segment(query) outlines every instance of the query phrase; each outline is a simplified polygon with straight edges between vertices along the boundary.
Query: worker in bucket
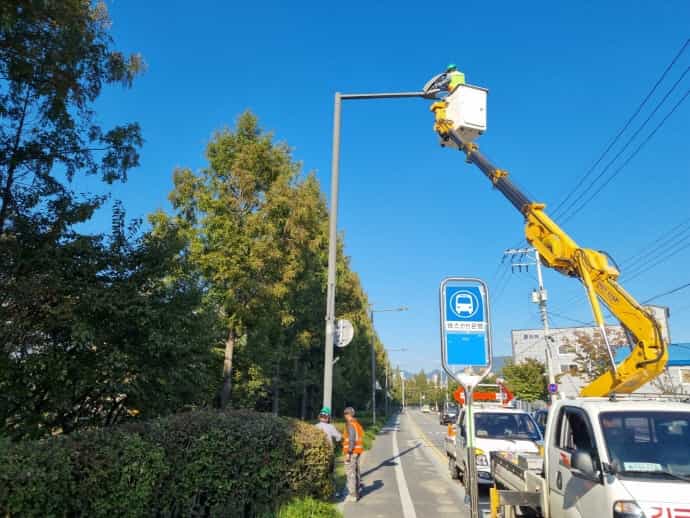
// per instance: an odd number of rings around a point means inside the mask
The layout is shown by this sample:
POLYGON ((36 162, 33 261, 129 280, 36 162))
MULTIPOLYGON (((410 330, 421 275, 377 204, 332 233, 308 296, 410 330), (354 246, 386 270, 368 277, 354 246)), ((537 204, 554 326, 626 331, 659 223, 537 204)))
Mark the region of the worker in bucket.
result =
POLYGON ((458 70, 456 64, 449 64, 444 75, 444 79, 440 85, 447 90, 449 95, 453 93, 458 86, 465 84, 465 77, 464 73, 458 70))
POLYGON ((453 93, 458 86, 465 84, 465 77, 464 73, 458 70, 456 64, 449 64, 446 69, 446 71, 436 75, 429 80, 424 86, 423 90, 426 96, 424 97, 438 99, 438 94, 443 92, 447 96, 453 93))

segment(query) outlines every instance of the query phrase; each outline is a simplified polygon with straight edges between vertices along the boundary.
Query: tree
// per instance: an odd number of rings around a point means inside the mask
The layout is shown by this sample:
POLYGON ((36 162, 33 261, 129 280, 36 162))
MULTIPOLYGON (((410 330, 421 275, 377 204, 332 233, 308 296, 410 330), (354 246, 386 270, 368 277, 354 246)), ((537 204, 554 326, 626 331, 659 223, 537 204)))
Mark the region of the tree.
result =
POLYGON ((110 239, 72 235, 57 244, 29 228, 22 228, 16 239, 19 260, 2 292, 0 335, 4 348, 0 368, 0 419, 7 433, 16 438, 71 431, 83 427, 112 425, 129 416, 154 416, 171 412, 187 404, 208 402, 209 373, 215 362, 210 345, 213 341, 214 321, 201 305, 201 293, 196 280, 180 254, 180 243, 167 236, 146 234, 136 237, 137 225, 125 229, 123 212, 116 210, 110 239))
POLYGON ((532 358, 529 358, 522 363, 507 362, 503 367, 501 371, 501 375, 505 380, 507 387, 514 393, 516 398, 527 401, 542 400, 546 398, 547 392, 547 387, 544 364, 532 358))
POLYGON ((66 0, 58 2, 35 0, 9 0, 0 5, 0 237, 8 240, 21 219, 29 219, 39 211, 49 216, 51 228, 60 229, 88 219, 105 198, 101 196, 79 198, 69 190, 63 178, 70 183, 78 172, 99 176, 107 183, 126 180, 128 171, 138 165, 138 148, 143 144, 138 124, 130 123, 105 130, 96 123, 92 105, 105 84, 131 85, 134 78, 143 68, 143 61, 140 55, 125 56, 112 48, 107 10, 103 1, 94 5, 84 0, 66 0))
POLYGON ((297 166, 291 162, 287 147, 273 144, 271 136, 262 133, 253 114, 246 113, 239 118, 236 131, 224 130, 217 133, 207 147, 208 166, 197 175, 187 168, 174 171, 174 188, 169 197, 176 212, 172 218, 161 212, 152 216, 151 220, 154 225, 173 225, 188 244, 188 254, 204 279, 207 297, 225 323, 226 331, 222 389, 220 395, 220 406, 226 406, 231 396, 233 360, 237 340, 249 336, 258 312, 262 311, 261 300, 265 299, 269 288, 263 278, 266 257, 262 256, 265 246, 258 246, 267 236, 261 234, 260 210, 264 204, 267 191, 279 176, 293 177, 297 166))
MULTIPOLYGON (((234 128, 217 132, 207 147, 208 166, 198 172, 180 168, 174 172, 174 188, 170 195, 174 210, 170 216, 160 211, 151 217, 153 227, 171 228, 186 243, 185 254, 198 271, 208 306, 214 307, 225 328, 224 365, 219 401, 222 407, 231 402, 235 406, 304 416, 317 409, 323 369, 324 313, 328 234, 328 214, 324 197, 314 175, 302 175, 300 164, 293 162, 288 145, 274 142, 271 134, 262 131, 254 114, 247 112, 240 116, 234 128)), ((369 354, 373 332, 367 312, 368 301, 357 275, 352 271, 340 237, 337 245, 338 293, 336 310, 339 317, 351 319, 357 331, 351 344, 342 352, 335 373, 334 407, 352 405, 362 408, 370 399, 369 354)), ((380 341, 374 336, 378 378, 383 386, 385 355, 380 341)))
POLYGON ((651 381, 651 385, 661 393, 664 394, 676 394, 685 395, 687 392, 682 383, 676 383, 667 367, 660 376, 651 381))
MULTIPOLYGON (((603 337, 599 331, 596 330, 590 333, 581 331, 575 331, 574 335, 574 339, 565 341, 565 345, 576 353, 575 362, 577 374, 582 377, 588 382, 597 378, 605 372, 611 369, 611 360, 603 337)), ((627 342, 627 337, 622 329, 615 327, 608 327, 606 330, 609 342, 612 346, 614 358, 618 348, 627 342)))
POLYGON ((49 1, 12 0, 0 3, 0 345, 0 420, 5 432, 16 438, 69 431, 83 427, 110 425, 130 415, 153 416, 207 400, 208 373, 215 360, 210 350, 215 328, 213 318, 202 304, 198 279, 188 265, 178 239, 169 232, 142 234, 137 223, 127 227, 122 206, 114 205, 112 235, 83 235, 74 226, 88 220, 108 196, 76 195, 70 188, 80 174, 97 175, 107 184, 126 180, 130 170, 137 166, 142 138, 136 122, 105 129, 98 124, 93 105, 106 84, 129 87, 144 66, 140 55, 125 56, 113 48, 106 4, 80 0, 49 1))

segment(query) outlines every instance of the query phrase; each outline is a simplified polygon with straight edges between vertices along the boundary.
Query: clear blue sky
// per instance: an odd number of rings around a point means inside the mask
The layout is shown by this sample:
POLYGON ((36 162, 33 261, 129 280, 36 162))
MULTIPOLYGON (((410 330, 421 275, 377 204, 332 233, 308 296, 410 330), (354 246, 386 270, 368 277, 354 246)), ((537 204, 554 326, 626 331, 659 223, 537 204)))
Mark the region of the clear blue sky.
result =
MULTIPOLYGON (((139 120, 146 140, 139 169, 131 173, 129 183, 113 188, 113 197, 124 201, 129 217, 140 217, 167 205, 174 166, 202 167, 204 146, 215 129, 233 125, 238 114, 249 108, 259 116, 262 126, 289 143, 306 170, 316 170, 325 192, 329 192, 333 93, 414 90, 450 62, 458 63, 470 82, 489 88, 489 129, 479 142, 484 152, 535 198, 554 207, 589 167, 633 111, 690 34, 690 4, 685 0, 658 2, 447 2, 427 5, 417 2, 349 2, 340 9, 332 2, 289 2, 153 1, 109 0, 116 45, 129 52, 141 51, 150 67, 130 91, 110 88, 98 102, 98 113, 104 124, 139 120)), ((410 312, 377 314, 376 327, 388 348, 408 347, 405 353, 391 353, 394 361, 409 370, 439 366, 437 287, 442 277, 467 273, 487 279, 493 292, 494 335, 497 354, 510 354, 509 329, 538 326, 537 309, 528 299, 535 282, 532 272, 511 274, 499 265, 503 249, 518 244, 522 235, 522 218, 461 155, 438 147, 427 103, 417 100, 352 102, 344 106, 339 227, 346 235, 346 249, 373 303, 379 308, 408 304, 410 312)), ((608 250, 620 263, 690 216, 690 150, 690 99, 683 104, 642 151, 596 199, 564 226, 583 246, 608 250)), ((690 281, 690 248, 623 285, 640 300, 690 281)), ((578 320, 591 320, 578 283, 546 270, 550 306, 562 316, 578 320)), ((655 301, 672 306, 671 330, 674 341, 690 341, 690 290, 655 301)), ((650 103, 651 107, 690 64, 688 48, 650 103)), ((645 136, 690 85, 690 73, 641 136, 645 136)), ((110 215, 105 209, 90 227, 106 231, 110 215)), ((78 188, 97 189, 96 183, 79 178, 78 188)), ((554 315, 552 325, 572 325, 571 321, 554 315)))

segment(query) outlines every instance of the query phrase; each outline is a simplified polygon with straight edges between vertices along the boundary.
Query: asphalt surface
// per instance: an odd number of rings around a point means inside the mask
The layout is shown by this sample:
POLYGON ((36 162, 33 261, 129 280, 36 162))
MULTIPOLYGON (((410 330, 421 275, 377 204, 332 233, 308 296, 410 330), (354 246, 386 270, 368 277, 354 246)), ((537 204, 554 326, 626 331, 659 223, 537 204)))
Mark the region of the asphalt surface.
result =
MULTIPOLYGON (((376 439, 372 449, 364 454, 361 460, 361 471, 364 488, 359 502, 344 503, 343 510, 345 518, 407 518, 470 517, 469 507, 465 502, 465 490, 459 482, 450 478, 444 446, 444 439, 447 427, 439 424, 437 413, 423 414, 415 409, 409 409, 404 413, 392 418, 376 439)), ((480 507, 486 508, 487 496, 483 491, 480 507)))

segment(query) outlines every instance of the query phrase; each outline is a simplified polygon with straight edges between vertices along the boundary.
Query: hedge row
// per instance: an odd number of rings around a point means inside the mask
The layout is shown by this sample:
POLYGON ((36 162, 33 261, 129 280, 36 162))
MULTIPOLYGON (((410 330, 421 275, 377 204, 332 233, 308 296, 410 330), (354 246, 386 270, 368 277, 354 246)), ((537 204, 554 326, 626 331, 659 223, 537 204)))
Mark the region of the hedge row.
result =
POLYGON ((284 502, 295 497, 330 498, 332 490, 331 474, 332 452, 322 432, 310 425, 295 420, 250 412, 196 411, 118 428, 76 433, 69 436, 14 444, 0 451, 0 515, 4 516, 175 517, 250 517, 270 515, 284 502))

